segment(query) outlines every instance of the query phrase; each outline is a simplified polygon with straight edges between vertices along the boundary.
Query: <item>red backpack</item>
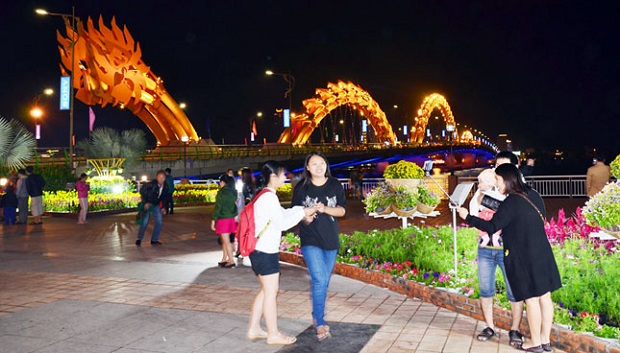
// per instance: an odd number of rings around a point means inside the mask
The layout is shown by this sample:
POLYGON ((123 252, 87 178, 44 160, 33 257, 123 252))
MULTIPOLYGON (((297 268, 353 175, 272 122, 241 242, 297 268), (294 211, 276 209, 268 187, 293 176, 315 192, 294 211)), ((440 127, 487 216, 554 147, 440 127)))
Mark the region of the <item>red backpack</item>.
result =
POLYGON ((272 221, 269 221, 263 230, 257 235, 255 227, 254 204, 259 197, 271 190, 264 188, 244 207, 239 216, 239 222, 236 235, 239 246, 239 251, 242 256, 246 257, 254 251, 259 238, 272 221))

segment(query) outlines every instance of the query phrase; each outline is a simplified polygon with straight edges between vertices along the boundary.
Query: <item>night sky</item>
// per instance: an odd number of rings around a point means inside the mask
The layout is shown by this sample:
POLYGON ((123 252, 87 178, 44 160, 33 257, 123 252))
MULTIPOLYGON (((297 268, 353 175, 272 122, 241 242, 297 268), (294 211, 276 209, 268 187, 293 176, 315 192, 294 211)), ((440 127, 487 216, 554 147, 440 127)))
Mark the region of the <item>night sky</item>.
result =
MULTIPOLYGON (((102 15, 107 24, 114 15, 119 25, 125 25, 142 47, 143 59, 155 73, 164 79, 166 88, 177 101, 188 102, 187 114, 202 137, 206 136, 207 119, 211 121, 211 135, 216 142, 241 143, 249 130, 249 119, 261 110, 266 115, 259 123, 259 135, 266 136, 273 111, 289 103, 282 97, 287 85, 281 77, 265 77, 265 69, 292 73, 298 83, 293 93, 293 110, 301 108, 301 101, 312 96, 316 88, 339 79, 350 80, 366 89, 386 112, 394 127, 409 123, 425 95, 435 92, 445 95, 458 122, 476 127, 492 137, 505 131, 520 148, 584 150, 587 146, 605 149, 612 156, 620 151, 620 130, 618 106, 620 99, 620 49, 617 7, 607 2, 524 1, 480 2, 458 1, 175 1, 153 0, 95 1, 77 0, 75 13, 82 19, 102 15)), ((70 13, 72 1, 21 1, 4 1, 0 4, 1 38, 4 47, 0 56, 0 115, 21 120, 31 129, 34 124, 27 114, 33 98, 46 87, 51 86, 58 90, 60 72, 55 30, 63 27, 61 18, 36 16, 33 9, 42 7, 54 12, 70 13)), ((40 101, 49 111, 43 124, 43 146, 66 146, 68 142, 68 111, 58 111, 58 96, 40 101)), ((106 125, 121 129, 145 126, 129 112, 110 107, 94 107, 98 126, 106 125)), ((78 140, 88 135, 88 108, 76 99, 76 133, 78 140)))

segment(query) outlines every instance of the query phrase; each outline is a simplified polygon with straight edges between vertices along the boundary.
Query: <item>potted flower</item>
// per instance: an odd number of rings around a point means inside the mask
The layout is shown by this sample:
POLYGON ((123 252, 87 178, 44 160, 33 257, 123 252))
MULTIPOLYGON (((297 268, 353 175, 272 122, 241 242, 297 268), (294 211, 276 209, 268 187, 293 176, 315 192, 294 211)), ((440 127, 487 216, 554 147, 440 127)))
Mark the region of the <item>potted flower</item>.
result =
POLYGON ((439 204, 441 200, 439 196, 429 190, 428 186, 418 186, 418 199, 417 210, 421 213, 425 214, 429 214, 434 211, 439 204))
POLYGON ((389 165, 385 170, 383 175, 387 182, 394 187, 401 185, 405 185, 411 188, 417 187, 424 176, 424 171, 415 163, 402 160, 397 163, 389 165))
POLYGON ((403 184, 398 186, 394 187, 394 194, 392 202, 392 209, 398 216, 407 217, 412 215, 416 212, 417 208, 418 199, 417 190, 415 192, 403 184))
POLYGON ((608 233, 620 239, 620 154, 610 163, 611 173, 617 180, 608 184, 599 192, 590 198, 586 203, 583 213, 589 224, 598 226, 608 233))
POLYGON ((368 193, 363 201, 367 213, 388 214, 392 212, 391 203, 392 205, 393 194, 391 190, 389 185, 385 183, 379 183, 373 190, 368 193))

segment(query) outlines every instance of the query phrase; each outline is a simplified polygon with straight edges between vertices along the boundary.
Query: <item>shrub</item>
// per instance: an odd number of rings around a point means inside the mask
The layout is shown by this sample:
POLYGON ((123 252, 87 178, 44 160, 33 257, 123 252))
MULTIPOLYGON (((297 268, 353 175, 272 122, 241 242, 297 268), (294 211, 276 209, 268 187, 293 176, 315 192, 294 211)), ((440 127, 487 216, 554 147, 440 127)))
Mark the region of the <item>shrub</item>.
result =
POLYGON ((393 179, 421 179, 424 175, 424 170, 415 163, 402 160, 397 163, 389 165, 384 172, 384 178, 393 179))
POLYGON ((433 207, 438 206, 441 200, 439 196, 434 193, 430 191, 428 187, 422 185, 418 187, 418 199, 420 203, 433 207))

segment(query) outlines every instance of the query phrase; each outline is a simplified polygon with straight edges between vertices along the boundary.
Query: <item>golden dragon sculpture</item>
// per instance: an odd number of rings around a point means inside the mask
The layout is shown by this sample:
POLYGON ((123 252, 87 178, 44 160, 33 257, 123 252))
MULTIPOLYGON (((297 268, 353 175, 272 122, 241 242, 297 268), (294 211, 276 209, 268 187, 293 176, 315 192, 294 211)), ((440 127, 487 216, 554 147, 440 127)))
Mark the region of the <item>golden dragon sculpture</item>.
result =
POLYGON ((125 25, 121 31, 113 17, 109 29, 100 16, 97 29, 89 16, 85 27, 83 21, 78 21, 75 34, 69 20, 65 20, 66 38, 57 30, 57 37, 61 59, 61 71, 66 76, 74 66, 74 87, 77 91, 76 98, 88 105, 99 105, 103 107, 109 104, 130 110, 143 121, 155 136, 160 146, 174 145, 186 139, 191 142, 199 142, 200 138, 184 112, 164 87, 162 78, 158 76, 144 63, 139 43, 135 42, 125 25), (72 38, 76 38, 74 46, 72 38), (72 56, 74 61, 72 66, 72 56))

